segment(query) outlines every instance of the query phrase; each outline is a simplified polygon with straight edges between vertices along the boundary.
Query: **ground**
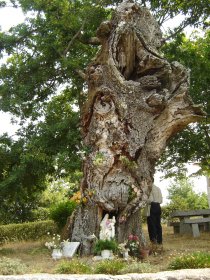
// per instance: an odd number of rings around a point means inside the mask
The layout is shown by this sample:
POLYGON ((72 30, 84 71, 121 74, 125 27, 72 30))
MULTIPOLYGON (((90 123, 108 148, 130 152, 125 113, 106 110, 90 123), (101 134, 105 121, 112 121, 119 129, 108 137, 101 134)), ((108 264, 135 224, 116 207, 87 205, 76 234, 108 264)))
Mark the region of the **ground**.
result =
MULTIPOLYGON (((172 259, 177 256, 188 253, 201 251, 206 252, 210 251, 210 233, 201 233, 200 237, 196 239, 189 235, 185 236, 175 235, 173 233, 173 229, 163 224, 163 228, 164 248, 163 253, 158 255, 150 255, 146 262, 148 262, 155 267, 155 271, 163 271, 168 270, 168 266, 172 259)), ((27 242, 9 243, 4 245, 0 247, 0 258, 3 257, 18 259, 20 260, 28 266, 28 270, 27 273, 54 273, 55 267, 59 261, 53 261, 51 257, 50 252, 44 245, 44 241, 38 241, 34 242, 27 242)), ((93 259, 89 258, 84 260, 89 263, 93 259)), ((145 225, 144 230, 146 237, 147 235, 147 230, 145 225)))

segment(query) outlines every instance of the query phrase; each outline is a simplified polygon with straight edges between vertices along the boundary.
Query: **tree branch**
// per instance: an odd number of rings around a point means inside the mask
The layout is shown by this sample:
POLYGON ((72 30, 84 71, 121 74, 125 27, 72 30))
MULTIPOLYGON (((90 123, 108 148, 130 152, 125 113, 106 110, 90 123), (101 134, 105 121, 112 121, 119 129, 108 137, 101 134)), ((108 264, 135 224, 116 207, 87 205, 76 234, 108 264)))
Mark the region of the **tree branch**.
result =
POLYGON ((179 27, 175 28, 175 32, 174 33, 170 33, 172 34, 164 39, 165 42, 174 37, 179 33, 183 31, 189 24, 190 26, 190 18, 187 19, 187 20, 182 23, 179 27))
POLYGON ((97 45, 101 45, 101 43, 99 39, 97 38, 99 37, 92 37, 87 40, 85 40, 81 39, 80 41, 85 44, 97 45))
POLYGON ((81 32, 84 27, 85 23, 85 20, 82 24, 82 25, 75 35, 73 37, 68 44, 67 48, 64 50, 63 57, 65 57, 70 48, 75 40, 81 35, 81 32))
POLYGON ((82 70, 78 69, 75 70, 75 71, 83 80, 87 80, 87 76, 82 70))

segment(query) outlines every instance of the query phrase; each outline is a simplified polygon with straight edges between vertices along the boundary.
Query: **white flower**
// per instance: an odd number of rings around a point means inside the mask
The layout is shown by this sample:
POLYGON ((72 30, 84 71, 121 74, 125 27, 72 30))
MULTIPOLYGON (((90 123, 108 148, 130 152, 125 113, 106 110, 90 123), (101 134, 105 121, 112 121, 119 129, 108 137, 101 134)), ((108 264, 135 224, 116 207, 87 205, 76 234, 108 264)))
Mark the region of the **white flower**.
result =
POLYGON ((48 249, 57 249, 55 248, 59 249, 61 248, 61 244, 60 239, 61 239, 60 235, 56 234, 58 235, 53 234, 52 241, 46 242, 45 245, 48 249))

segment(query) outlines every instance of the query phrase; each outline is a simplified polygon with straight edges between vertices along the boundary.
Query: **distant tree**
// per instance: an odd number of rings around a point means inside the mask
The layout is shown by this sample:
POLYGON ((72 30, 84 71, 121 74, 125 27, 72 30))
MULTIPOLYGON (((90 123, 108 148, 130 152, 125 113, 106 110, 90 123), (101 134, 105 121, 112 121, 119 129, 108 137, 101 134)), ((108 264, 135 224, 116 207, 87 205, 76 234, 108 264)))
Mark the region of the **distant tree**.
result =
POLYGON ((166 219, 169 217, 171 212, 177 210, 186 210, 203 209, 207 209, 208 207, 208 203, 207 194, 203 192, 204 193, 199 193, 195 192, 193 183, 189 178, 185 177, 184 177, 180 179, 176 179, 168 188, 168 195, 169 203, 167 203, 167 205, 162 207, 163 209, 163 218, 166 219))

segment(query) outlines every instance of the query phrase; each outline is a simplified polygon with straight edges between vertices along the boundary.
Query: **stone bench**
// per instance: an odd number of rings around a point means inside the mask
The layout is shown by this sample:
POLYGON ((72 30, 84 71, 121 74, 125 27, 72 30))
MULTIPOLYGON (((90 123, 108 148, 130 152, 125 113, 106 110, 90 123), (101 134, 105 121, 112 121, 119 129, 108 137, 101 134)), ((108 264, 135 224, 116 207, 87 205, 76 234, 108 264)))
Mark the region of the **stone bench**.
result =
POLYGON ((174 230, 175 233, 186 234, 191 234, 195 237, 201 236, 200 235, 200 231, 206 231, 210 232, 210 209, 197 209, 195 210, 177 210, 172 212, 170 216, 171 219, 178 219, 180 223, 179 224, 175 223, 172 222, 171 225, 175 227, 174 230))
POLYGON ((179 234, 180 232, 180 222, 175 222, 169 221, 171 222, 168 222, 167 226, 173 226, 174 235, 175 234, 179 234))
POLYGON ((190 225, 192 231, 193 237, 198 237, 200 236, 200 232, 199 225, 201 224, 205 226, 209 227, 210 219, 210 217, 205 217, 203 218, 193 218, 195 219, 186 218, 183 220, 183 224, 188 225, 190 225))

